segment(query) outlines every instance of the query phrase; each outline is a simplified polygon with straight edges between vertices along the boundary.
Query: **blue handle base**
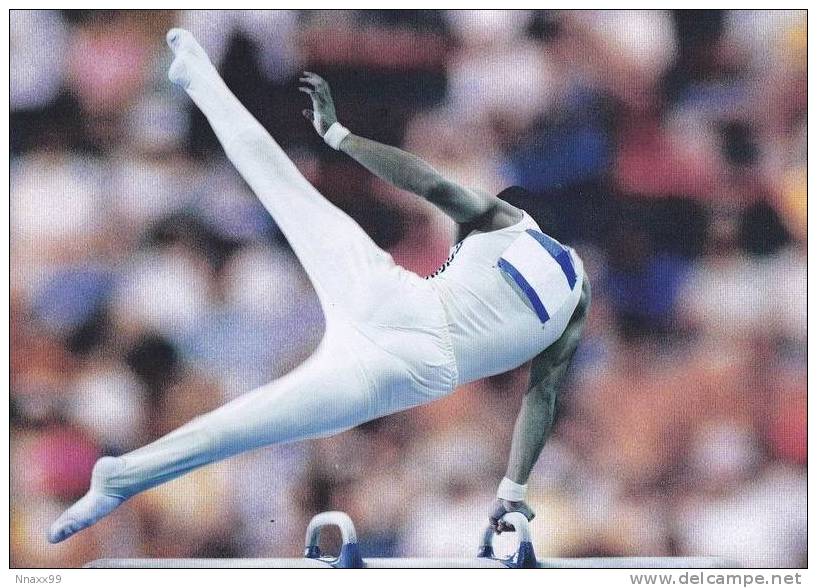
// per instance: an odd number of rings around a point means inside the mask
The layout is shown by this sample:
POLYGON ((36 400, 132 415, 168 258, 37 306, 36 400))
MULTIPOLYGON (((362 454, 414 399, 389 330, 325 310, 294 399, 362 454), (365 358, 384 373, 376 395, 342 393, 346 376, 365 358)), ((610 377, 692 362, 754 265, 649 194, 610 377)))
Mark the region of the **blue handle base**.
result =
POLYGON ((335 568, 342 569, 360 569, 365 567, 365 564, 360 553, 359 547, 357 543, 347 543, 342 545, 339 555, 335 558, 329 557, 322 557, 320 549, 317 545, 311 545, 306 548, 304 555, 305 558, 313 559, 317 559, 326 563, 335 568))
POLYGON ((519 544, 517 552, 511 559, 512 565, 509 563, 509 567, 526 569, 537 568, 537 561, 532 543, 528 541, 524 541, 519 544))

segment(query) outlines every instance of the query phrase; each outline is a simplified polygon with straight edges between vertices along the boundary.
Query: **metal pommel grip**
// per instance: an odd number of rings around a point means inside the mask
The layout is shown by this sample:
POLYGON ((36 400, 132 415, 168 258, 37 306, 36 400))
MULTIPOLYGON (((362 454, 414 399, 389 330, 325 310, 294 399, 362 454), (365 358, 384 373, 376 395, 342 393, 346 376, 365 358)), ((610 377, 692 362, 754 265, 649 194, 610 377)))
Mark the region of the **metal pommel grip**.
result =
POLYGON ((507 558, 497 558, 494 553, 493 544, 494 530, 492 526, 488 526, 485 531, 477 555, 482 558, 494 559, 511 568, 537 568, 537 561, 531 539, 530 530, 527 518, 519 512, 510 512, 501 517, 503 521, 513 526, 519 540, 517 551, 511 556, 507 558))
POLYGON ((364 568, 364 563, 359 550, 356 531, 350 517, 345 513, 338 511, 328 511, 317 515, 311 519, 306 532, 305 548, 304 557, 311 559, 319 559, 336 568, 364 568), (340 552, 336 558, 322 557, 319 546, 320 531, 324 527, 330 525, 338 526, 341 532, 342 544, 340 552))

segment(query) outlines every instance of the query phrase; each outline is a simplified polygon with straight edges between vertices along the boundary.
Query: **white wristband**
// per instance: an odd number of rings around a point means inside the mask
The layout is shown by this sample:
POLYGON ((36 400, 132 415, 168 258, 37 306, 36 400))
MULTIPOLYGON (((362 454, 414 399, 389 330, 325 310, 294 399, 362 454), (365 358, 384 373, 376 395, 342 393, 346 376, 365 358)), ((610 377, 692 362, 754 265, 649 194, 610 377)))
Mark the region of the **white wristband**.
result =
POLYGON ((514 502, 524 501, 526 497, 527 485, 519 484, 505 477, 504 477, 499 485, 497 492, 497 498, 514 502))
POLYGON ((325 142, 335 150, 339 150, 341 142, 350 134, 350 131, 338 122, 334 122, 326 132, 323 138, 325 142))

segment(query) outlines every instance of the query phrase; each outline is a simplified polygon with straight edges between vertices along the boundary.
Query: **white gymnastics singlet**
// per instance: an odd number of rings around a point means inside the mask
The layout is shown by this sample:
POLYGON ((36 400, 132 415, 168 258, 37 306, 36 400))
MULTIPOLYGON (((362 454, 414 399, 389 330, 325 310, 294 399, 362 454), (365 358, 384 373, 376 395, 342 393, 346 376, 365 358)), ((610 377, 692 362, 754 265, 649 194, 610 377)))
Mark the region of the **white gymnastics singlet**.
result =
POLYGON ((452 248, 451 255, 442 269, 428 280, 440 295, 447 316, 458 372, 458 383, 462 384, 510 370, 528 361, 555 342, 564 331, 580 299, 584 274, 582 262, 572 249, 563 246, 542 232, 534 220, 523 211, 523 218, 512 226, 485 233, 473 233, 452 248))

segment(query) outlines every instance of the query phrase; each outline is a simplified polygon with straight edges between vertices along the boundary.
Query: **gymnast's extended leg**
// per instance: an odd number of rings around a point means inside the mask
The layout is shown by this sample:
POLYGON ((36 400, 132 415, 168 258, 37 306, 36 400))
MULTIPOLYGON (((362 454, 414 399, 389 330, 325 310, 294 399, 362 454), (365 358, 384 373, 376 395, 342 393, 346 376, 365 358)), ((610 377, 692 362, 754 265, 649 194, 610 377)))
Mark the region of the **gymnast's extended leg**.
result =
POLYGON ((393 265, 391 257, 379 248, 355 221, 323 197, 303 176, 272 137, 238 100, 227 87, 201 47, 188 31, 173 28, 167 35, 168 44, 176 55, 168 74, 171 81, 182 87, 207 118, 231 162, 249 185, 278 225, 310 278, 326 313, 352 304, 356 297, 367 292, 365 276, 393 265))
POLYGON ((303 364, 278 380, 252 391, 217 409, 196 419, 152 443, 119 457, 104 457, 95 466, 89 492, 59 517, 49 530, 49 541, 58 542, 95 523, 133 495, 180 476, 194 469, 248 450, 272 444, 326 436, 345 430, 371 419, 371 393, 367 379, 357 364, 355 342, 329 332, 318 350, 303 364))

